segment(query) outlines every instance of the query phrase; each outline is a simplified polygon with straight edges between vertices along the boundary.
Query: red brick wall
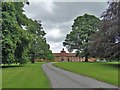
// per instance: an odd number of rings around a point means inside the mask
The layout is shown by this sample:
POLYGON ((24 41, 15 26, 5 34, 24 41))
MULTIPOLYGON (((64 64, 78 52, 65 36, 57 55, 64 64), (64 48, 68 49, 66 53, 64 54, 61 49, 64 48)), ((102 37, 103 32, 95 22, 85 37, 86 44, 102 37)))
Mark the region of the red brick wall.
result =
MULTIPOLYGON (((63 56, 64 60, 64 61, 68 61, 68 58, 69 58, 69 61, 75 62, 84 61, 86 59, 82 58, 74 57, 64 57, 63 56)), ((61 58, 63 57, 57 57, 55 57, 55 61, 57 62, 61 62, 61 58)), ((89 58, 88 61, 93 62, 95 61, 95 58, 89 58)))

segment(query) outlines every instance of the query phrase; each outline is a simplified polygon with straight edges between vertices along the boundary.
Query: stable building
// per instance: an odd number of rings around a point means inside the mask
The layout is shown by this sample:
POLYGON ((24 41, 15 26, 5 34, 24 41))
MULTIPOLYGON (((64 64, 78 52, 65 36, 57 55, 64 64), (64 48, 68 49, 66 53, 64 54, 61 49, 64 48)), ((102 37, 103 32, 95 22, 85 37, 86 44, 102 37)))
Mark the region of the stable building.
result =
POLYGON ((59 53, 53 53, 55 57, 55 61, 59 62, 68 61, 68 62, 71 61, 79 61, 79 59, 80 58, 76 57, 76 53, 66 53, 64 50, 64 49, 59 53))
MULTIPOLYGON (((81 62, 85 61, 85 58, 82 58, 76 57, 76 53, 66 53, 64 50, 64 49, 59 53, 53 53, 55 57, 55 61, 58 62, 65 62, 63 61, 68 62, 76 62, 83 61, 81 62)), ((95 60, 95 58, 88 58, 89 63, 90 62, 94 62, 95 60)))

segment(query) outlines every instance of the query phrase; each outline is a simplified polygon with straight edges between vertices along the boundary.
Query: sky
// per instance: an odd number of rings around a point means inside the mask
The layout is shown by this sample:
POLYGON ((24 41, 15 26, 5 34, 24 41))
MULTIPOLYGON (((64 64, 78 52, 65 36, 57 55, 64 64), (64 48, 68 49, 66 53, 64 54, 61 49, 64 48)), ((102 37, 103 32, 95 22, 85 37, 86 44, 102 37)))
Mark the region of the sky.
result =
POLYGON ((43 29, 46 33, 46 37, 45 35, 48 44, 50 45, 50 49, 51 49, 53 53, 57 53, 59 52, 64 48, 67 53, 67 50, 64 46, 63 48, 63 44, 62 44, 65 39, 66 35, 70 33, 72 24, 73 24, 74 20, 75 19, 79 16, 84 15, 86 13, 93 15, 97 16, 95 17, 100 17, 102 12, 107 8, 107 3, 105 2, 54 2, 51 0, 49 1, 51 2, 30 2, 30 5, 25 5, 24 9, 27 16, 28 17, 33 19, 34 20, 41 20, 43 29))

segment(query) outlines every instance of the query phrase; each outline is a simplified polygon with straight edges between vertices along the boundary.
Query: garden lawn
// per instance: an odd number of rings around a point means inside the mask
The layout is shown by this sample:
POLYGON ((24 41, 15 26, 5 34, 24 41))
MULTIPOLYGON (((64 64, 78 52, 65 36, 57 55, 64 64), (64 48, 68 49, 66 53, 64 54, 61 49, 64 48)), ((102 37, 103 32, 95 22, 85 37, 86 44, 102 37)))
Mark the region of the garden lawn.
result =
POLYGON ((118 84, 118 73, 119 75, 118 71, 119 71, 118 63, 101 62, 100 62, 62 62, 58 63, 56 63, 52 64, 63 69, 76 73, 87 76, 94 78, 98 80, 102 81, 115 85, 120 86, 120 81, 118 84))
POLYGON ((41 67, 41 65, 44 63, 35 63, 33 64, 29 63, 24 66, 22 67, 15 67, 3 68, 2 71, 2 80, 3 78, 2 83, 2 88, 50 88, 50 84, 48 80, 41 67))

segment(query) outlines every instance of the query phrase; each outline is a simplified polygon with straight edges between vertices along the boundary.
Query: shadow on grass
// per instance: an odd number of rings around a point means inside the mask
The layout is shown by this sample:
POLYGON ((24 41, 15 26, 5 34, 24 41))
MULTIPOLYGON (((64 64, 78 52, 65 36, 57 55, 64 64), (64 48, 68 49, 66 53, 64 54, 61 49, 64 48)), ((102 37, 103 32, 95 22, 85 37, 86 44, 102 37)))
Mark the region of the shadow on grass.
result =
POLYGON ((4 68, 2 69, 6 68, 10 68, 21 67, 20 65, 13 65, 15 66, 10 65, 8 66, 1 66, 0 68, 4 68))
POLYGON ((104 64, 110 66, 117 68, 120 68, 120 64, 104 64))

